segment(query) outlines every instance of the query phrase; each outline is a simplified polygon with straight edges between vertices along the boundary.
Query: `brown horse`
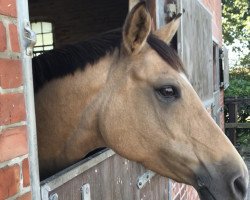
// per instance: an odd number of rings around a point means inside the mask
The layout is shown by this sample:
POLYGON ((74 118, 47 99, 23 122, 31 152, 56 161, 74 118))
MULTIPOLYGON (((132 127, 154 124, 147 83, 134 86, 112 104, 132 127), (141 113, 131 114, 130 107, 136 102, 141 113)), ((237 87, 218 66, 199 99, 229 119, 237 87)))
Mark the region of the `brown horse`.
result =
POLYGON ((179 22, 179 15, 162 29, 151 33, 151 18, 144 3, 140 3, 129 13, 122 30, 106 33, 97 38, 82 43, 51 51, 33 59, 34 78, 36 94, 35 98, 36 106, 38 137, 40 170, 41 176, 45 177, 62 169, 84 157, 88 152, 99 147, 109 147, 123 157, 137 162, 165 177, 169 177, 179 182, 193 185, 199 193, 201 199, 230 200, 244 200, 248 183, 248 172, 244 162, 231 143, 209 115, 199 98, 184 74, 182 63, 177 54, 168 45, 177 30, 179 22))

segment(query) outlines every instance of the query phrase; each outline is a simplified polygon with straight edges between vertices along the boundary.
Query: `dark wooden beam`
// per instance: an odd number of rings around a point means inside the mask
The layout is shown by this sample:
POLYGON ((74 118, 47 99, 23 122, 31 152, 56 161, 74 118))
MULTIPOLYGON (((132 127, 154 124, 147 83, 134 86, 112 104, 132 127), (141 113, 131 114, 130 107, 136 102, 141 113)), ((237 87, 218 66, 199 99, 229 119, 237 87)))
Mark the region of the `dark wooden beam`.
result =
POLYGON ((232 129, 237 129, 235 128, 244 129, 250 129, 250 123, 225 123, 225 128, 232 129))

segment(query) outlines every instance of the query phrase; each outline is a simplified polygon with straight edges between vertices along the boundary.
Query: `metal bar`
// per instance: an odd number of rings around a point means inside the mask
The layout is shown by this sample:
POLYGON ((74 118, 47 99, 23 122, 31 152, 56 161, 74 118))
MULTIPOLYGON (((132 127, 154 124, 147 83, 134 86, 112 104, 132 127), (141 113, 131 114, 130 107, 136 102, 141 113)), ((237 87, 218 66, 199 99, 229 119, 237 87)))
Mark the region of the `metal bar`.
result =
POLYGON ((242 129, 249 129, 250 127, 250 123, 225 123, 225 128, 232 129, 237 129, 235 128, 239 129, 237 128, 242 129))
POLYGON ((115 154, 115 152, 111 150, 104 150, 100 152, 98 152, 96 157, 90 157, 83 160, 73 165, 45 180, 41 182, 41 190, 43 194, 43 199, 47 199, 45 197, 48 193, 56 188, 57 188, 80 174, 102 162, 115 154))
POLYGON ((155 18, 156 24, 156 29, 158 29, 166 24, 165 20, 166 16, 166 13, 164 11, 165 0, 156 0, 155 8, 156 10, 156 17, 155 15, 156 20, 155 18))
POLYGON ((49 194, 51 191, 50 187, 46 185, 45 186, 41 186, 41 199, 44 200, 49 200, 49 194))
POLYGON ((24 22, 29 21, 29 17, 28 4, 27 0, 19 0, 15 2, 17 2, 18 24, 18 29, 20 41, 21 54, 22 62, 22 67, 24 80, 24 91, 26 108, 27 118, 28 143, 29 147, 29 168, 31 184, 32 199, 37 200, 41 200, 40 189, 40 185, 39 170, 38 163, 37 140, 36 128, 35 115, 34 101, 33 82, 31 56, 26 56, 26 48, 27 42, 25 39, 24 26, 24 22))
POLYGON ((202 101, 203 104, 205 108, 211 108, 211 105, 214 104, 215 101, 214 98, 212 98, 202 101))
POLYGON ((172 200, 172 183, 171 179, 168 179, 168 200, 172 200))

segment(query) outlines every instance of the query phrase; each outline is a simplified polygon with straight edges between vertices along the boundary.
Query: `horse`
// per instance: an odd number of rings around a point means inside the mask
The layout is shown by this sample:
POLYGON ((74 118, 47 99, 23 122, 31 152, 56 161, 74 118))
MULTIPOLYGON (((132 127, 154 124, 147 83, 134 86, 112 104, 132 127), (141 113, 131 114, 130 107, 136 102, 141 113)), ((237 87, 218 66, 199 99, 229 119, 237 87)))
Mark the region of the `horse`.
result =
POLYGON ((121 29, 105 33, 99 36, 80 43, 53 50, 32 59, 33 66, 38 145, 39 164, 41 177, 47 177, 76 162, 84 157, 88 152, 101 147, 109 147, 124 158, 140 163, 147 168, 165 177, 169 177, 175 181, 191 185, 197 190, 202 200, 243 200, 246 195, 248 180, 248 170, 243 160, 229 140, 208 113, 186 76, 183 64, 177 53, 171 48, 170 43, 178 28, 180 21, 180 15, 176 15, 173 20, 160 29, 153 32, 151 25, 151 18, 144 2, 140 2, 130 11, 121 29))

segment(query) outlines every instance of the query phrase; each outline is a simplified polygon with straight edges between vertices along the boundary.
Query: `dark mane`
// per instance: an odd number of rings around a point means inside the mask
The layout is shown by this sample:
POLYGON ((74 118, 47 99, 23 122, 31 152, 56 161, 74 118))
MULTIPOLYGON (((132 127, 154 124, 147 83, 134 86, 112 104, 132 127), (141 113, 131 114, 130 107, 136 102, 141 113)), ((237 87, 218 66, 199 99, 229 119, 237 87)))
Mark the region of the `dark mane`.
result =
POLYGON ((33 58, 32 61, 33 71, 34 87, 35 93, 47 82, 53 79, 57 78, 62 77, 68 74, 72 74, 79 68, 83 70, 87 64, 93 64, 103 57, 109 53, 113 53, 116 48, 120 48, 121 35, 121 31, 108 32, 110 33, 103 34, 96 38, 91 39, 86 41, 71 45, 68 45, 60 49, 55 49, 33 58))
MULTIPOLYGON (((79 43, 71 45, 68 45, 63 48, 59 49, 55 49, 47 52, 32 59, 34 88, 35 92, 42 88, 45 83, 50 81, 53 79, 65 76, 69 74, 73 74, 78 69, 84 69, 87 64, 94 64, 103 57, 108 54, 112 54, 116 48, 120 49, 121 41, 122 37, 121 30, 114 31, 103 34, 98 37, 79 43)), ((158 38, 151 34, 148 38, 147 42, 159 55, 175 69, 178 71, 183 71, 182 63, 176 52, 169 46, 158 38)))
POLYGON ((183 67, 183 64, 177 53, 175 49, 174 49, 169 45, 155 36, 156 35, 151 34, 147 39, 147 41, 151 48, 155 50, 161 57, 164 60, 174 69, 177 71, 186 73, 183 67))

